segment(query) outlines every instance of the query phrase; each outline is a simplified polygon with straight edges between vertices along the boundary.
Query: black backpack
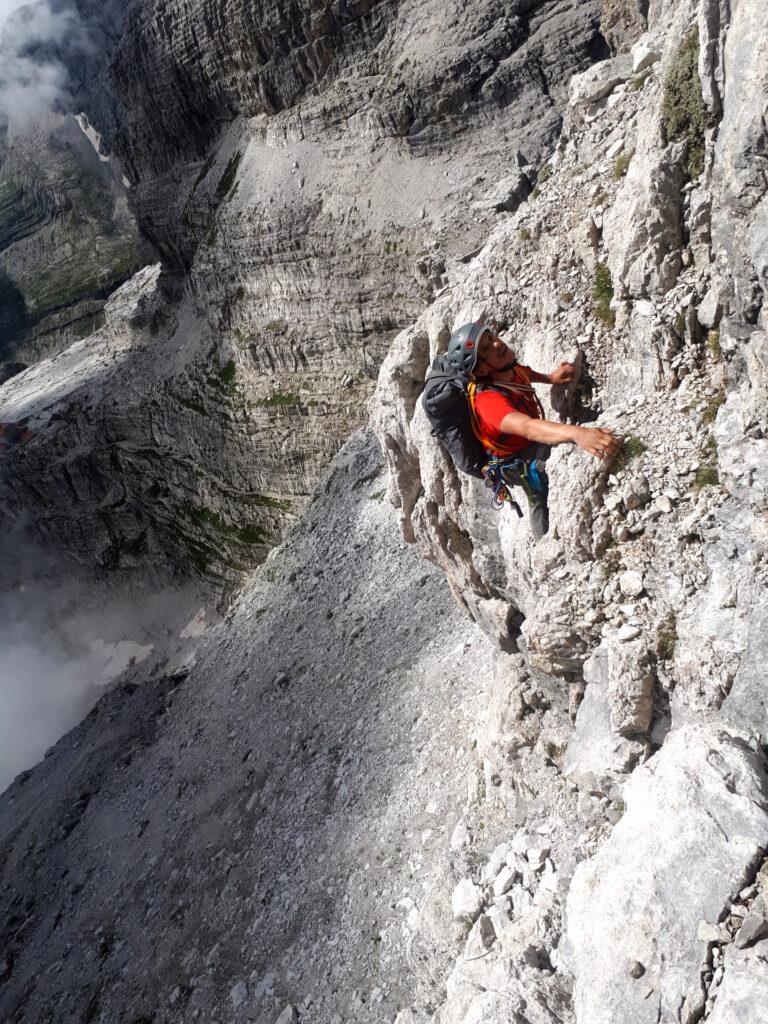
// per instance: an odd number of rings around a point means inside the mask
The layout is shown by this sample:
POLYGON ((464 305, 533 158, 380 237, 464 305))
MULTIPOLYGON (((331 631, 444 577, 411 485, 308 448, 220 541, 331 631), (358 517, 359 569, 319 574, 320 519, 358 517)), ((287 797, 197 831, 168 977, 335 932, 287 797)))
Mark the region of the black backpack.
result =
POLYGON ((469 405, 465 389, 466 377, 450 365, 447 355, 443 354, 436 357, 426 381, 422 397, 422 404, 432 427, 432 434, 437 437, 459 470, 474 477, 482 478, 482 469, 489 460, 489 454, 472 431, 469 405))

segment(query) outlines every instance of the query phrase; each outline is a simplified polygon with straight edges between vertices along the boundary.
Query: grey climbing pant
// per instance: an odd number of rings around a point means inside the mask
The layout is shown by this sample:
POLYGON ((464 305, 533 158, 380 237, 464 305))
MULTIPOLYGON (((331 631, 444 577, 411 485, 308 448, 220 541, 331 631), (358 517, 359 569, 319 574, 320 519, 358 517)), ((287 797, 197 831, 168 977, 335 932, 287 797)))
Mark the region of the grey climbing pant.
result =
POLYGON ((549 527, 548 494, 548 478, 546 472, 546 463, 552 448, 548 445, 534 443, 522 450, 517 457, 530 464, 535 466, 542 486, 540 490, 532 488, 521 480, 519 474, 505 470, 504 475, 505 483, 519 487, 524 491, 529 511, 529 520, 533 536, 537 541, 548 532, 549 527))

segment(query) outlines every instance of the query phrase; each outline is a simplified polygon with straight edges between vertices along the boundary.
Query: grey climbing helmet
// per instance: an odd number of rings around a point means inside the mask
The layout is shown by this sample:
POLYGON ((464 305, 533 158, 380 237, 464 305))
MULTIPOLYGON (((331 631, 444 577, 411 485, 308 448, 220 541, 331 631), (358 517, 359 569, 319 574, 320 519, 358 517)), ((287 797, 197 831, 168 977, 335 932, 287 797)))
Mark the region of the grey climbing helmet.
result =
POLYGON ((473 373, 477 361, 479 344, 482 337, 486 332, 491 333, 491 328, 481 323, 469 323, 462 326, 452 334, 447 351, 447 357, 451 367, 455 370, 469 375, 473 373))

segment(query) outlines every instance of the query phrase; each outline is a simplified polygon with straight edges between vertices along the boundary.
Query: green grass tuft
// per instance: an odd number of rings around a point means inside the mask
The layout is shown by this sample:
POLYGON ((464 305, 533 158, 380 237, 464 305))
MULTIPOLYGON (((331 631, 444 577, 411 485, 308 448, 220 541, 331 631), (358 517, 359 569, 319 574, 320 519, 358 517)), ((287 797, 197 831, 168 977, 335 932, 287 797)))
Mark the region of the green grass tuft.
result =
POLYGON ((629 151, 631 152, 621 154, 616 158, 613 169, 613 177, 615 180, 619 180, 625 176, 635 152, 629 151))
POLYGON ((698 72, 699 46, 698 27, 693 27, 686 36, 676 54, 665 79, 662 115, 668 139, 672 141, 683 141, 687 143, 686 170, 689 180, 695 180, 703 172, 705 148, 705 131, 709 122, 709 115, 703 100, 701 84, 698 72))
POLYGON ((614 293, 610 272, 606 264, 598 263, 596 268, 593 288, 594 310, 595 316, 607 326, 611 328, 615 326, 615 315, 610 306, 614 293))
POLYGON ((656 652, 659 659, 665 661, 672 658, 677 640, 677 620, 674 612, 670 612, 658 629, 656 636, 656 652))
POLYGON ((266 398, 258 399, 253 403, 257 406, 271 408, 276 407, 297 405, 301 402, 298 394, 283 392, 277 392, 266 398))
POLYGON ((725 392, 721 392, 709 398, 702 414, 702 419, 704 423, 709 424, 713 423, 717 416, 719 410, 726 400, 725 392))
POLYGON ((622 445, 611 466, 611 472, 616 473, 621 472, 627 468, 631 463, 647 452, 648 448, 647 444, 640 438, 635 435, 629 435, 624 438, 622 445))
POLYGON ((288 328, 287 322, 283 319, 277 319, 266 324, 265 329, 268 332, 274 334, 284 334, 288 328))
POLYGON ((700 467, 696 474, 694 481, 696 488, 700 489, 706 486, 715 486, 719 484, 719 475, 717 467, 711 463, 700 467))

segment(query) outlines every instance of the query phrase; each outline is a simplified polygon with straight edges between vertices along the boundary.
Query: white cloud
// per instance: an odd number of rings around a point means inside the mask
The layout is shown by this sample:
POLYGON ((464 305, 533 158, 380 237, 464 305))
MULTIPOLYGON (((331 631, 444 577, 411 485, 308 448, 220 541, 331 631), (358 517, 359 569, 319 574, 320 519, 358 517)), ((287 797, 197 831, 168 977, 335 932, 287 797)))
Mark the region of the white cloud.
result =
POLYGON ((30 4, 21 3, 16 0, 0 0, 0 108, 8 117, 10 134, 26 125, 43 119, 68 98, 68 74, 63 64, 56 60, 33 56, 34 48, 54 44, 77 48, 86 53, 91 48, 87 30, 74 9, 53 10, 47 0, 43 0, 30 4), (15 17, 8 18, 15 11, 15 17))
POLYGON ((29 3, 29 0, 0 0, 0 30, 9 15, 15 10, 29 3))

